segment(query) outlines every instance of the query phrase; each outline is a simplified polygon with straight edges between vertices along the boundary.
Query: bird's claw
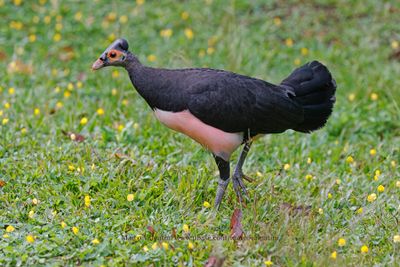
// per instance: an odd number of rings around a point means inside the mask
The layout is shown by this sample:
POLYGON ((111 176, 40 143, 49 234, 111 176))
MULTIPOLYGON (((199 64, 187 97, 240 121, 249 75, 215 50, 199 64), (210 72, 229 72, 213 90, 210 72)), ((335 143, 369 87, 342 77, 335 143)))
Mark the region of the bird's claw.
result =
POLYGON ((219 207, 226 190, 227 187, 230 181, 230 178, 226 179, 228 180, 219 179, 218 184, 218 186, 216 195, 215 204, 214 205, 217 210, 219 207))
POLYGON ((239 203, 242 203, 243 201, 243 193, 245 194, 248 199, 249 197, 249 196, 245 186, 243 180, 244 179, 250 182, 253 182, 254 180, 247 176, 241 173, 235 173, 232 178, 233 185, 234 189, 239 201, 239 203))

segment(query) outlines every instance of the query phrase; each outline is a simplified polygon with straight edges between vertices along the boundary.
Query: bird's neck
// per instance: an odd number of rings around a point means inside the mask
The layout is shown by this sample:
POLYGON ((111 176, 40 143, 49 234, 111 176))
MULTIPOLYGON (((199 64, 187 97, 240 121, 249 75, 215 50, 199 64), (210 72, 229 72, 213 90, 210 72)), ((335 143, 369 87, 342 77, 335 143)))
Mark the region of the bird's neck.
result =
POLYGON ((151 74, 149 72, 148 68, 142 64, 136 56, 130 53, 129 52, 127 60, 127 63, 125 67, 129 75, 131 81, 133 85, 141 96, 147 100, 149 88, 148 87, 148 82, 151 78, 151 74))

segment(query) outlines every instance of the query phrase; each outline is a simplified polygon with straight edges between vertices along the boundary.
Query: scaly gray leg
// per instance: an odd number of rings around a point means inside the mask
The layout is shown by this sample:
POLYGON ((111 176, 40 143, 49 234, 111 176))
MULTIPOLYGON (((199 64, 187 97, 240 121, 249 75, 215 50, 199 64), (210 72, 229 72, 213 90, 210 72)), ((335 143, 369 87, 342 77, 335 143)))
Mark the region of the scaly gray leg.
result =
POLYGON ((232 178, 233 186, 240 203, 242 203, 242 192, 248 196, 248 194, 245 186, 243 182, 243 178, 244 179, 250 182, 254 180, 249 177, 243 174, 242 168, 252 143, 252 141, 247 141, 249 142, 246 142, 241 153, 237 164, 234 171, 232 178))
POLYGON ((215 202, 215 208, 219 208, 221 202, 226 190, 228 183, 229 185, 230 177, 230 165, 229 161, 226 161, 219 157, 214 155, 215 160, 219 170, 220 176, 220 180, 219 178, 215 202))

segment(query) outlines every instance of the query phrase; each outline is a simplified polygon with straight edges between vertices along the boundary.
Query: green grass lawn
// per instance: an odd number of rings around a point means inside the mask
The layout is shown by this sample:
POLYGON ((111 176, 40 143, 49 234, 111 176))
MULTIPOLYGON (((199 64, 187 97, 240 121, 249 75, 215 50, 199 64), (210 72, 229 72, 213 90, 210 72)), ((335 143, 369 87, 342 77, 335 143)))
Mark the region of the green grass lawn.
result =
POLYGON ((347 1, 343 0, 315 1, 202 1, 114 1, 0 0, 0 68, 0 265, 17 265, 162 266, 167 265, 202 266, 212 254, 225 260, 225 266, 359 266, 398 266, 400 262, 400 154, 400 64, 394 53, 399 50, 400 35, 398 14, 400 9, 399 1, 347 1), (218 173, 212 156, 193 141, 162 126, 154 117, 150 109, 133 88, 124 70, 113 68, 92 72, 90 66, 109 44, 117 37, 124 37, 144 64, 168 68, 205 67, 220 68, 278 83, 296 67, 316 58, 328 66, 338 84, 336 106, 326 127, 309 135, 289 131, 283 134, 266 136, 253 144, 244 171, 257 180, 247 186, 251 197, 243 211, 242 224, 246 239, 241 241, 210 239, 230 236, 230 217, 238 204, 231 184, 218 212, 205 204, 214 202, 218 173), (62 131, 84 135, 84 142, 74 141, 62 131), (338 244, 341 237, 346 241, 344 247, 338 244))

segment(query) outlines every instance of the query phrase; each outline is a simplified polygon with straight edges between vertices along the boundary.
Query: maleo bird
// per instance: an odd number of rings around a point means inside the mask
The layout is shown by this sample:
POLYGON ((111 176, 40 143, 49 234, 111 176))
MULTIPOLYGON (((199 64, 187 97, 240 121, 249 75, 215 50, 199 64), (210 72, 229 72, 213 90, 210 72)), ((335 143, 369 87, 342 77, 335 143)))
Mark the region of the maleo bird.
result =
POLYGON ((316 60, 298 68, 278 85, 272 84, 262 80, 222 70, 203 68, 173 69, 152 68, 142 65, 138 58, 128 50, 129 46, 125 39, 118 39, 109 46, 93 64, 92 69, 96 70, 108 66, 119 66, 126 69, 133 85, 152 109, 157 119, 168 127, 189 136, 212 152, 219 170, 220 175, 215 202, 215 207, 219 207, 230 179, 230 158, 232 153, 243 144, 243 148, 232 176, 233 187, 240 203, 242 202, 242 193, 248 194, 242 179, 252 180, 241 172, 243 164, 253 141, 257 137, 264 134, 281 133, 289 129, 304 133, 308 133, 323 127, 332 111, 335 100, 336 83, 327 68, 316 60))

